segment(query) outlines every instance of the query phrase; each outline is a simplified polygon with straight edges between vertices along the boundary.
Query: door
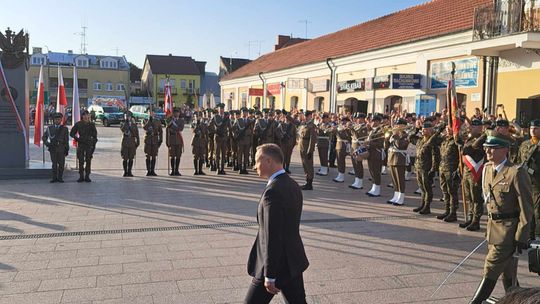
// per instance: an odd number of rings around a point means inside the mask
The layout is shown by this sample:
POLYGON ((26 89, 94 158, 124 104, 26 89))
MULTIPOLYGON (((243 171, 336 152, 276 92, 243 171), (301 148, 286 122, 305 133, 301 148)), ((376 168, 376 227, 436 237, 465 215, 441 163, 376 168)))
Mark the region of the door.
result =
POLYGON ((532 98, 530 99, 517 99, 516 121, 523 127, 528 127, 530 121, 536 119, 540 119, 540 98, 532 98))

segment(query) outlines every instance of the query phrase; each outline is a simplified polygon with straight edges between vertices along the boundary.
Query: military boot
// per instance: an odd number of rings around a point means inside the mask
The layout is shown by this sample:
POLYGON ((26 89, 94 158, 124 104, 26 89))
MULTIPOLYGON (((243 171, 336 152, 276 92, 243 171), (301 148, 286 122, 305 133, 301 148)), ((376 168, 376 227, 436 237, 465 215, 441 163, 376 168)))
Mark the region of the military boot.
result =
POLYGON ((422 200, 422 204, 419 206, 413 209, 413 212, 418 212, 424 208, 425 204, 424 200, 423 202, 422 200))
POLYGON ((205 165, 208 169, 209 168, 211 164, 210 163, 209 159, 206 157, 205 160, 205 165))
POLYGON ((211 160, 211 167, 210 171, 217 171, 217 166, 215 160, 211 160))
POLYGON ((133 177, 132 170, 134 160, 133 159, 129 159, 131 160, 128 160, 128 169, 127 176, 129 177, 133 177))
POLYGON ((464 222, 465 223, 460 223, 459 226, 461 228, 466 228, 471 224, 473 220, 472 219, 472 215, 469 216, 470 219, 464 222))
POLYGON ((479 218, 476 218, 465 228, 469 231, 476 231, 480 230, 480 220, 479 218))
POLYGON ((203 168, 204 162, 201 158, 199 161, 199 175, 207 175, 203 172, 203 168))
POLYGON ((151 160, 147 158, 146 161, 146 168, 147 172, 146 176, 151 176, 151 160))
POLYGON ((78 183, 83 182, 84 182, 84 164, 83 162, 79 162, 79 176, 80 176, 78 180, 77 181, 78 183))
POLYGON ((512 291, 513 288, 518 287, 519 287, 519 282, 517 281, 517 277, 516 279, 515 286, 512 278, 503 277, 502 280, 504 289, 506 294, 507 294, 512 291))
POLYGON ((313 186, 312 185, 313 179, 308 179, 310 178, 306 179, 306 183, 303 185, 301 187, 302 190, 313 190, 313 186))
POLYGON ((225 166, 225 162, 223 161, 221 161, 220 168, 217 174, 220 175, 226 175, 224 168, 225 166))
POLYGON ((442 220, 447 217, 450 213, 450 207, 448 206, 446 206, 446 209, 444 213, 437 216, 436 218, 440 220, 442 220))
POLYGON ((156 172, 155 174, 156 158, 154 158, 156 157, 152 158, 151 163, 151 176, 157 176, 156 172))
POLYGON ((91 179, 89 178, 91 171, 91 161, 89 158, 86 162, 85 171, 85 176, 84 181, 87 182, 91 182, 91 179))
POLYGON ((192 175, 200 175, 199 170, 199 161, 196 159, 195 158, 193 162, 194 166, 194 174, 192 175))
POLYGON ((122 164, 123 166, 124 174, 123 172, 123 177, 127 177, 128 176, 128 172, 127 165, 128 167, 128 162, 127 160, 123 160, 122 164))
POLYGON ((453 222, 457 221, 457 214, 455 209, 452 209, 450 213, 443 219, 446 222, 453 222))
POLYGON ((179 171, 180 157, 176 157, 178 158, 175 158, 175 166, 174 175, 177 176, 181 176, 181 173, 179 171))
POLYGON ((173 157, 171 157, 170 160, 171 173, 170 171, 169 176, 174 176, 175 170, 175 158, 173 157))
POLYGON ((494 289, 495 286, 497 281, 496 280, 492 280, 488 278, 483 278, 476 291, 475 294, 469 304, 481 304, 486 300, 488 299, 494 289))
POLYGON ((426 215, 431 214, 430 206, 431 202, 427 202, 423 208, 419 211, 419 214, 426 215))

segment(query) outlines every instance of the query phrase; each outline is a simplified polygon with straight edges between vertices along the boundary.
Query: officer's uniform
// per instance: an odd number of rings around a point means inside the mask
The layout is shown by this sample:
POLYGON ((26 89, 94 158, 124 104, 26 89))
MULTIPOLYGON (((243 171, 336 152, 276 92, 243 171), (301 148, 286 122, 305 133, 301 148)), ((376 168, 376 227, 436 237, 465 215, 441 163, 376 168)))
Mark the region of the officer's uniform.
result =
MULTIPOLYGON (((488 213, 488 219, 486 233, 486 239, 488 243, 488 252, 485 259, 483 279, 478 288, 474 297, 470 303, 479 304, 489 297, 496 284, 498 278, 501 274, 506 292, 517 283, 517 259, 513 255, 528 247, 530 224, 533 214, 530 179, 525 168, 513 165, 507 158, 497 166, 491 162, 486 164, 483 171, 482 190, 488 213)), ((508 147, 510 143, 511 138, 498 134, 488 136, 484 146, 489 148, 508 147)))
POLYGON ((207 164, 206 166, 211 168, 210 170, 216 172, 217 168, 215 160, 215 126, 212 122, 213 118, 216 114, 213 110, 209 110, 209 114, 210 113, 212 114, 208 121, 208 153, 209 155, 207 160, 207 164))
MULTIPOLYGON (((249 165, 249 156, 251 147, 252 139, 252 121, 248 118, 244 118, 242 117, 237 119, 233 127, 235 137, 238 144, 238 156, 237 163, 239 167, 239 174, 248 174, 247 168, 249 165)), ((247 112, 247 108, 243 108, 241 112, 247 112)))
POLYGON ((351 129, 347 126, 348 118, 344 117, 341 124, 336 128, 335 132, 337 140, 336 145, 336 154, 338 171, 338 175, 332 180, 335 182, 344 182, 344 175, 346 168, 346 157, 351 151, 351 129))
MULTIPOLYGON (((405 171, 406 167, 410 161, 406 150, 409 143, 407 136, 404 131, 399 131, 398 133, 391 136, 386 143, 388 150, 388 166, 390 170, 393 185, 395 190, 393 198, 386 202, 395 205, 403 205, 405 197, 405 171)), ((399 119, 396 126, 406 126, 407 122, 403 119, 399 119)))
MULTIPOLYGON (((534 213, 533 220, 531 223, 531 239, 540 238, 540 138, 534 137, 523 142, 520 147, 519 154, 519 164, 522 165, 529 175, 531 182, 534 213)), ((530 122, 530 128, 540 128, 540 119, 537 119, 530 122)))
MULTIPOLYGON (((437 134, 433 134, 428 137, 424 136, 418 137, 414 135, 410 136, 409 138, 411 142, 415 142, 416 148, 416 156, 414 165, 417 178, 417 182, 422 192, 422 198, 421 205, 418 207, 413 209, 414 212, 418 212, 421 214, 430 214, 431 212, 430 206, 433 198, 433 188, 432 188, 435 172, 434 168, 438 166, 438 159, 436 155, 437 150, 435 150, 437 134)), ((432 122, 426 122, 422 125, 424 129, 433 127, 432 122)))
POLYGON ((256 150, 260 143, 260 137, 258 129, 259 120, 263 119, 262 118, 262 114, 259 110, 255 112, 256 117, 254 119, 255 123, 254 124, 252 140, 251 151, 251 165, 254 166, 255 164, 255 160, 256 150))
POLYGON ((240 171, 240 165, 238 162, 238 158, 239 148, 238 141, 234 133, 234 126, 237 120, 240 116, 240 112, 234 111, 230 111, 231 115, 235 114, 234 115, 235 118, 230 119, 229 124, 230 122, 229 131, 229 148, 227 152, 228 163, 227 166, 232 167, 234 171, 240 171))
MULTIPOLYGON (((330 142, 329 141, 329 135, 331 132, 331 128, 329 123, 325 123, 321 122, 317 128, 317 148, 319 156, 320 166, 320 170, 315 174, 319 175, 324 176, 328 175, 328 155, 330 142)), ((325 119, 329 116, 327 114, 323 114, 323 119, 325 119)))
POLYGON ((312 190, 312 184, 314 176, 314 167, 313 160, 314 152, 317 141, 317 132, 316 127, 312 119, 307 117, 313 114, 308 110, 306 113, 306 119, 309 119, 305 124, 301 125, 299 132, 299 146, 302 163, 306 178, 306 183, 302 187, 303 190, 312 190))
POLYGON ((192 141, 191 141, 194 166, 195 171, 194 175, 206 175, 202 170, 203 165, 207 151, 208 143, 208 128, 206 124, 202 120, 199 113, 197 113, 197 118, 192 122, 191 127, 193 134, 192 141))
POLYGON ((163 135, 162 124, 160 120, 150 117, 148 121, 145 124, 143 128, 146 132, 144 142, 145 144, 144 148, 144 152, 146 155, 146 166, 147 172, 146 176, 156 176, 155 169, 156 161, 160 145, 162 144, 163 135))
MULTIPOLYGON (((382 161, 385 156, 384 153, 384 133, 382 126, 379 125, 370 130, 367 140, 367 148, 369 154, 367 160, 368 167, 373 184, 371 190, 366 193, 369 197, 379 197, 380 193, 381 177, 382 161)), ((376 121, 381 121, 381 116, 376 116, 372 119, 376 121)))
MULTIPOLYGON (((68 153, 69 149, 69 137, 68 128, 64 125, 60 124, 58 125, 51 125, 47 127, 42 137, 43 142, 50 152, 50 156, 52 164, 52 183, 57 182, 63 182, 63 174, 65 166, 65 158, 68 153)), ((59 118, 61 119, 64 116, 60 113, 55 113, 53 116, 53 120, 59 118)))
MULTIPOLYGON (((211 124, 214 131, 215 129, 215 136, 214 140, 215 154, 217 170, 219 175, 224 175, 225 173, 224 169, 225 163, 226 152, 227 152, 228 141, 229 125, 230 127, 229 119, 224 115, 216 114, 212 119, 211 124)), ((220 108, 224 108, 224 104, 220 104, 220 108)))
MULTIPOLYGON (((353 127, 351 131, 351 137, 352 147, 351 151, 355 151, 362 145, 363 145, 369 133, 369 130, 366 124, 360 124, 353 127)), ((355 181, 352 185, 348 186, 353 189, 363 189, 363 180, 364 172, 363 161, 362 159, 351 156, 353 166, 355 175, 355 181)), ((361 113, 357 113, 360 114, 356 117, 365 117, 365 114, 361 113)))
MULTIPOLYGON (((79 163, 79 176, 78 182, 91 182, 89 177, 91 172, 91 162, 97 141, 97 130, 93 122, 88 122, 81 120, 74 125, 71 130, 70 135, 73 138, 77 141, 77 156, 79 163)), ((89 115, 87 111, 83 111, 83 115, 89 115)))
MULTIPOLYGON (((179 167, 180 161, 184 146, 182 134, 184 127, 185 122, 182 118, 178 118, 172 117, 168 124, 166 128, 166 144, 168 148, 169 152, 171 171, 170 176, 181 176, 179 171, 179 167)), ((176 108, 174 112, 179 112, 176 108)))
POLYGON ((293 122, 293 118, 284 111, 284 115, 286 115, 286 120, 279 123, 276 131, 276 135, 279 140, 280 147, 284 155, 284 168, 287 173, 290 173, 290 164, 293 151, 296 144, 296 137, 297 135, 296 126, 293 122))
POLYGON ((140 143, 140 141, 137 124, 132 119, 130 113, 126 117, 126 121, 122 123, 120 128, 123 135, 121 145, 121 156, 123 160, 124 177, 129 176, 133 176, 132 171, 133 163, 136 153, 137 148, 140 143))

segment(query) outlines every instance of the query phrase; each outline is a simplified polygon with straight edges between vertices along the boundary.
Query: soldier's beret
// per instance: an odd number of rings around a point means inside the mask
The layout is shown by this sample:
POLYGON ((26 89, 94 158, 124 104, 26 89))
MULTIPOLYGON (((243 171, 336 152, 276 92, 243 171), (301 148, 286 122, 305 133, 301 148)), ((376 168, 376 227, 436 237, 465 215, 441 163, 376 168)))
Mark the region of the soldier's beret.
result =
POLYGON ((243 112, 248 112, 250 111, 246 108, 248 107, 242 107, 241 110, 243 112))
POLYGON ((224 108, 225 106, 225 104, 223 103, 221 103, 217 105, 217 108, 224 108))
POLYGON ((282 114, 282 111, 278 109, 276 111, 275 109, 275 114, 279 115, 282 114))
POLYGON ((225 117, 226 116, 230 114, 230 112, 226 111, 224 113, 225 117))
POLYGON ((373 115, 372 121, 376 121, 381 122, 382 120, 382 116, 380 115, 375 115, 374 117, 373 115))
POLYGON ((398 125, 407 125, 407 121, 404 119, 400 118, 396 120, 395 124, 398 125))
POLYGON ((496 121, 496 126, 501 127, 509 127, 509 121, 505 119, 500 119, 496 121))
POLYGON ((255 113, 257 115, 262 115, 262 112, 257 110, 255 113))
POLYGON ((268 113, 269 116, 274 116, 275 112, 274 114, 274 111, 270 110, 268 113))
POLYGON ((474 119, 471 121, 471 125, 474 126, 482 126, 483 124, 484 123, 480 120, 478 119, 474 119))
POLYGON ((265 113, 269 113, 270 111, 270 109, 266 108, 262 109, 262 112, 265 113))
POLYGON ((533 119, 535 120, 531 120, 530 123, 530 127, 540 127, 540 119, 533 119))
POLYGON ((366 114, 361 112, 358 112, 357 114, 357 118, 366 118, 366 114))
POLYGON ((428 128, 432 128, 433 126, 433 124, 429 121, 425 121, 422 126, 424 129, 428 128))
POLYGON ((58 112, 57 112, 53 114, 53 119, 58 118, 62 118, 63 116, 63 114, 58 112))
POLYGON ((502 147, 507 147, 509 146, 512 139, 509 137, 505 135, 495 132, 491 132, 487 137, 486 142, 482 145, 485 147, 495 147, 493 148, 502 147))
POLYGON ((280 112, 284 115, 288 115, 289 113, 284 109, 280 112))
POLYGON ((491 120, 487 119, 485 120, 484 121, 483 119, 482 124, 487 126, 491 126, 493 123, 491 120))
POLYGON ((307 110, 306 112, 305 110, 305 116, 311 116, 313 113, 313 111, 311 111, 307 110))

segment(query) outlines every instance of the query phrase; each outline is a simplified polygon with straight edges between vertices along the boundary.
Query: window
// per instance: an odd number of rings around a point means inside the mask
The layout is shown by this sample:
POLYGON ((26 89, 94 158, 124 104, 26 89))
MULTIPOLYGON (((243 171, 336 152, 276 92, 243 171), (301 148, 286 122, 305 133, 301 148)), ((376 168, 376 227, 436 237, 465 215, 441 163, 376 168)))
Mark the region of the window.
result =
POLYGON ((100 67, 106 69, 116 69, 117 67, 117 62, 115 60, 109 59, 102 59, 100 62, 100 67))
POLYGON ((180 81, 181 89, 186 89, 186 80, 181 79, 183 80, 180 81))
POLYGON ((118 83, 116 87, 116 90, 119 91, 124 91, 124 84, 120 83, 118 83))
POLYGON ((113 90, 113 86, 111 82, 108 82, 106 85, 106 89, 107 91, 111 91, 113 90))
POLYGON ((44 65, 45 63, 45 58, 41 56, 36 56, 32 57, 32 64, 35 65, 44 65))
POLYGON ((33 79, 34 81, 34 88, 37 89, 39 88, 39 78, 35 78, 33 79))
POLYGON ((102 84, 99 82, 94 82, 94 90, 102 90, 102 84))
POLYGON ((79 67, 88 67, 89 65, 88 59, 84 57, 80 57, 76 59, 76 66, 79 67))

